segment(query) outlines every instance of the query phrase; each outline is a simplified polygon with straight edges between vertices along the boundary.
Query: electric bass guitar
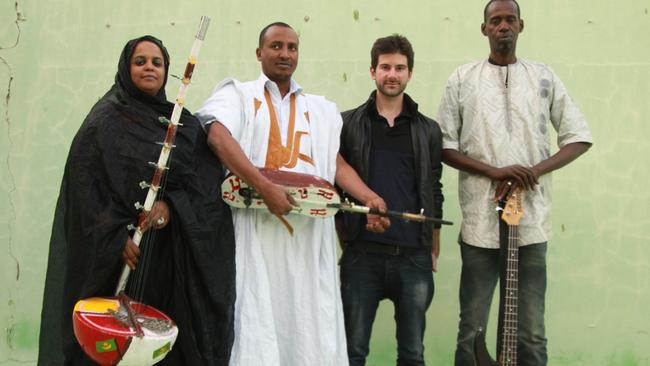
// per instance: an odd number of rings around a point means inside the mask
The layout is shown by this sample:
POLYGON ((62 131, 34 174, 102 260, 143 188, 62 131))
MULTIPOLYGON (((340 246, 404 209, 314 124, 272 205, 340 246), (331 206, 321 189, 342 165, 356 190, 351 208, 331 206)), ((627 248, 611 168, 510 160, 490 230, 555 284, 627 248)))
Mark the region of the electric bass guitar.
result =
POLYGON ((500 324, 501 348, 497 363, 490 357, 485 344, 485 334, 482 328, 478 330, 474 342, 475 366, 517 366, 517 339, 518 317, 518 244, 519 240, 518 227, 520 220, 523 215, 522 198, 522 189, 518 187, 512 189, 502 210, 501 218, 507 225, 507 245, 502 244, 502 255, 505 255, 505 268, 501 269, 501 282, 502 291, 500 301, 500 324))

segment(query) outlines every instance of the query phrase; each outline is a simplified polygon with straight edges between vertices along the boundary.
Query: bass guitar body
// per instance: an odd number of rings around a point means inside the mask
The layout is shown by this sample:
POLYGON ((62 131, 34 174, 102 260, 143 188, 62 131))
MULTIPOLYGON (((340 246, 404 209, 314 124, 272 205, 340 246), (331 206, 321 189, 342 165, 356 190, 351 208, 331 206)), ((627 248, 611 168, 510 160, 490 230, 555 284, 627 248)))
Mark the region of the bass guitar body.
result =
POLYGON ((475 336, 473 347, 475 363, 475 366, 499 366, 499 363, 491 358, 487 349, 485 337, 485 333, 482 328, 479 328, 475 336))
POLYGON ((501 337, 501 347, 497 362, 492 359, 487 350, 485 340, 485 334, 482 328, 478 328, 474 341, 474 360, 476 366, 517 366, 517 339, 518 317, 518 272, 519 246, 518 225, 523 214, 522 197, 522 189, 514 188, 503 206, 499 208, 502 212, 501 218, 507 225, 507 243, 502 243, 501 247, 502 265, 500 278, 501 286, 499 323, 498 337, 501 337))
POLYGON ((153 307, 134 301, 126 300, 116 297, 97 297, 84 299, 77 302, 73 312, 73 328, 77 340, 86 354, 94 361, 101 365, 114 365, 129 366, 152 365, 162 360, 171 349, 178 334, 178 329, 174 322, 166 315, 153 307))

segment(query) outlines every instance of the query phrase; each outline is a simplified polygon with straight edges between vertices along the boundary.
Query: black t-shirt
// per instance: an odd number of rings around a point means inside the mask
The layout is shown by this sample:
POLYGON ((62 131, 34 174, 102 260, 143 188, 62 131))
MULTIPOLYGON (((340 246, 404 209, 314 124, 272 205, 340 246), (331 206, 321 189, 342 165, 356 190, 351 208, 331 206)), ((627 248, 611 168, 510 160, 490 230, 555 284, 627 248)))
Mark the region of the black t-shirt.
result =
MULTIPOLYGON (((413 117, 407 108, 403 109, 399 116, 395 117, 394 126, 390 127, 386 118, 378 114, 375 105, 368 111, 371 121, 371 141, 368 183, 369 187, 384 199, 389 209, 402 212, 419 212, 415 161, 411 133, 411 121, 413 117)), ((390 227, 383 235, 362 230, 356 241, 415 247, 419 246, 419 235, 421 228, 421 223, 392 219, 390 227)), ((365 227, 365 218, 363 223, 365 227)))

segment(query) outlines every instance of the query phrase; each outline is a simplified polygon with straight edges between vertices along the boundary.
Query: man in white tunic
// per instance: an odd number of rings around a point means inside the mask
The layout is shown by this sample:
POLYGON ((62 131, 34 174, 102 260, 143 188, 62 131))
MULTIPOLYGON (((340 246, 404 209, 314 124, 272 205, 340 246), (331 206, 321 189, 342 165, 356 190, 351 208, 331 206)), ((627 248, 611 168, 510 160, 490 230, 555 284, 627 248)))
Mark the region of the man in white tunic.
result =
POLYGON ((544 323, 544 305, 546 285, 546 246, 551 234, 549 216, 551 204, 551 172, 569 163, 588 150, 592 140, 587 123, 556 74, 545 64, 516 58, 515 52, 517 36, 523 29, 519 6, 514 0, 492 0, 485 6, 482 33, 488 37, 491 50, 489 58, 461 66, 450 76, 439 109, 438 118, 443 134, 443 162, 459 170, 459 197, 463 220, 459 239, 463 264, 460 287, 460 318, 455 365, 474 365, 473 342, 477 329, 486 327, 490 305, 499 274, 499 220, 495 210, 495 201, 503 198, 510 187, 519 186, 525 188, 524 213, 519 225, 519 284, 518 365, 547 365, 547 356, 544 323), (556 131, 559 151, 550 155, 549 120, 556 131))
MULTIPOLYGON (((257 167, 312 174, 337 183, 366 205, 385 209, 384 201, 365 186, 357 175, 338 154, 341 119, 335 104, 320 96, 306 94, 292 77, 298 62, 298 36, 289 25, 277 22, 262 29, 256 54, 263 71, 257 80, 243 83, 233 79, 223 80, 196 114, 208 131, 208 142, 225 166, 253 187, 264 199, 269 210, 233 209, 236 238, 236 269, 235 338, 230 364, 255 366, 348 365, 340 294, 337 287, 336 260, 336 239, 333 219, 318 219, 296 215, 287 215, 295 202, 284 190, 260 174, 257 167), (276 215, 281 215, 295 229, 292 236, 276 215)), ((382 231, 387 222, 375 220, 367 228, 382 231)))

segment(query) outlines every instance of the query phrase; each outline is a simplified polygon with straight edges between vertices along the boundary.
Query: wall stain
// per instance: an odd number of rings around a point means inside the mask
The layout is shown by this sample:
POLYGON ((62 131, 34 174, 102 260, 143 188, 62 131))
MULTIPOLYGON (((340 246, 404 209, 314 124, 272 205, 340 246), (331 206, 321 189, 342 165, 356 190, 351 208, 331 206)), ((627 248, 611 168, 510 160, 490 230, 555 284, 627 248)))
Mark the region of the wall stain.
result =
MULTIPOLYGON (((16 220, 16 210, 13 195, 16 190, 16 181, 11 164, 11 152, 13 144, 11 136, 11 129, 12 125, 9 113, 12 93, 12 84, 14 80, 14 74, 13 69, 5 57, 0 56, 0 61, 8 70, 9 79, 7 84, 5 98, 4 97, 5 111, 4 120, 7 127, 7 139, 8 143, 5 163, 9 179, 9 188, 7 192, 11 215, 11 220, 9 224, 7 248, 9 254, 16 264, 16 281, 20 280, 20 264, 13 252, 12 246, 13 234, 13 226, 16 220)), ((15 303, 13 299, 13 294, 10 293, 8 304, 10 309, 10 313, 6 330, 6 343, 11 351, 15 345, 14 339, 15 335, 15 303)), ((0 46, 0 51, 16 48, 19 44, 22 32, 20 23, 27 21, 20 10, 19 2, 15 1, 14 6, 16 17, 14 23, 16 27, 16 37, 14 43, 9 46, 0 46)))
POLYGON ((355 21, 359 21, 359 11, 355 9, 353 12, 353 18, 355 21))
POLYGON ((14 327, 13 315, 12 315, 10 320, 8 321, 11 323, 6 329, 6 341, 7 345, 10 350, 14 350, 14 343, 13 339, 15 334, 14 327))
POLYGON ((8 302, 8 306, 11 310, 5 335, 6 339, 6 343, 10 350, 13 350, 15 347, 14 336, 15 338, 15 319, 14 315, 15 307, 15 303, 11 298, 8 302))
POLYGON ((22 22, 26 21, 26 18, 24 17, 19 9, 19 4, 17 0, 14 5, 16 14, 16 18, 14 22, 16 26, 17 30, 17 34, 16 39, 13 45, 6 47, 4 47, 0 46, 0 50, 9 49, 15 48, 18 44, 20 39, 21 33, 20 22, 22 22))
MULTIPOLYGON (((13 253, 12 246, 13 232, 12 227, 16 219, 16 212, 15 205, 13 201, 13 194, 16 190, 16 180, 11 165, 11 150, 13 143, 11 136, 11 128, 12 126, 9 113, 11 98, 11 90, 14 77, 13 69, 4 57, 0 56, 0 61, 5 65, 8 70, 9 76, 9 80, 7 86, 5 98, 5 114, 4 119, 7 126, 7 136, 8 144, 7 155, 5 161, 9 179, 8 200, 11 211, 11 219, 8 237, 8 241, 7 245, 9 254, 16 263, 16 282, 20 277, 20 266, 18 260, 13 253)), ((21 30, 20 23, 27 20, 21 13, 18 1, 14 3, 16 15, 15 23, 17 31, 16 38, 14 44, 6 47, 0 46, 0 51, 16 48, 19 43, 21 35, 21 30)))

